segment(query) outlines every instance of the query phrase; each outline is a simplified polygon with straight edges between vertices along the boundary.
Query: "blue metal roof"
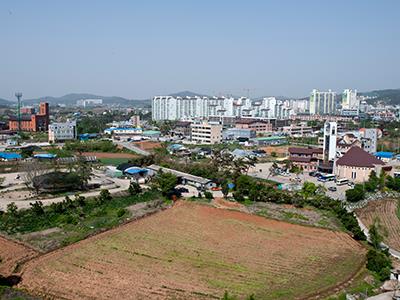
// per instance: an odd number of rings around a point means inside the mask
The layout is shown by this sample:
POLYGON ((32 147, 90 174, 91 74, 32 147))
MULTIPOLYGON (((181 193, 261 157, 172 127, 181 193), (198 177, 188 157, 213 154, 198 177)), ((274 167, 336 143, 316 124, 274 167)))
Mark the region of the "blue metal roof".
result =
POLYGON ((395 153, 390 152, 386 152, 382 151, 381 152, 377 152, 374 154, 376 157, 389 158, 393 158, 394 154, 395 153))
POLYGON ((23 157, 20 154, 11 152, 0 152, 0 158, 2 159, 9 160, 13 160, 20 159, 23 157))

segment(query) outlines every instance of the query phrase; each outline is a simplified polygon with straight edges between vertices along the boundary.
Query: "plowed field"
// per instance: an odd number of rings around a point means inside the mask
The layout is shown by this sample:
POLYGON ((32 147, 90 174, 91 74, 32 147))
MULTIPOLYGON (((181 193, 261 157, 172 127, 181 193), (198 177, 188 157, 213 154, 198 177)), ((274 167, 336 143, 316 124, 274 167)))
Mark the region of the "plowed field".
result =
POLYGON ((21 244, 10 241, 0 236, 0 275, 7 276, 11 275, 18 267, 22 263, 37 255, 37 252, 21 244))
POLYGON ((173 208, 150 216, 40 257, 26 264, 24 268, 22 287, 39 294, 69 299, 220 299, 225 290, 241 299, 254 293, 257 299, 287 299, 306 298, 312 294, 330 288, 349 279, 363 264, 365 251, 360 245, 344 233, 280 222, 240 212, 214 208, 187 202, 178 202, 173 208))
POLYGON ((359 217, 365 226, 370 227, 376 218, 378 218, 381 224, 387 231, 388 235, 385 239, 385 243, 386 243, 392 248, 400 252, 400 221, 396 213, 397 209, 397 202, 400 200, 389 199, 385 200, 373 201, 369 202, 367 206, 363 208, 356 211, 357 216, 359 217))

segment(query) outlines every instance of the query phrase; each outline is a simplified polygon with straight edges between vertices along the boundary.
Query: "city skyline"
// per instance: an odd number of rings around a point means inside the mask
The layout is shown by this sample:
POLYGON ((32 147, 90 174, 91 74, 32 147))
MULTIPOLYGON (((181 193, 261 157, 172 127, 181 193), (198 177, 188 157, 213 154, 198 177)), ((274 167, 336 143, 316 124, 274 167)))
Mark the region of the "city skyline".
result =
POLYGON ((227 94, 255 97, 265 96, 308 97, 312 89, 342 91, 348 87, 363 91, 391 88, 399 88, 400 76, 397 71, 400 67, 396 54, 400 51, 400 40, 393 38, 400 35, 400 20, 395 16, 400 7, 399 1, 368 2, 360 1, 336 1, 332 3, 323 3, 319 1, 303 1, 300 6, 296 1, 253 1, 250 6, 246 2, 231 3, 227 1, 190 3, 175 1, 164 3, 160 1, 136 2, 121 1, 117 3, 97 2, 23 2, 3 1, 0 5, 0 33, 3 39, 0 60, 2 66, 0 98, 13 100, 15 91, 23 91, 25 99, 84 92, 102 95, 119 96, 131 99, 148 99, 155 95, 162 95, 187 90, 210 95, 227 94))

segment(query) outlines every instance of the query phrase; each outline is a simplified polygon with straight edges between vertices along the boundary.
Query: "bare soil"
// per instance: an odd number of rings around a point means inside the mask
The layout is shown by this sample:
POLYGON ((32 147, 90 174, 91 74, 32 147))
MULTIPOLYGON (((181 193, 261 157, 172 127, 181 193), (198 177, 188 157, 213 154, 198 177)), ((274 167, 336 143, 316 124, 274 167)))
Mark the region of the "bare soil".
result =
POLYGON ((39 253, 21 243, 15 242, 4 238, 0 236, 0 275, 5 277, 15 273, 18 273, 20 265, 30 259, 38 255, 39 253))
POLYGON ((153 150, 153 149, 161 147, 161 143, 160 142, 148 141, 138 141, 140 142, 136 142, 133 144, 141 149, 146 151, 153 150))
POLYGON ((378 218, 381 224, 387 231, 388 236, 384 240, 390 247, 400 252, 400 222, 399 218, 396 213, 397 211, 398 200, 394 199, 383 199, 385 200, 370 201, 366 207, 356 210, 356 214, 361 220, 365 226, 370 227, 373 223, 376 218, 378 218))
POLYGON ((255 294, 256 299, 294 299, 305 298, 320 291, 325 291, 349 280, 360 268, 364 263, 365 249, 345 233, 291 224, 231 210, 219 209, 204 205, 178 201, 173 208, 149 216, 37 258, 24 265, 21 287, 39 295, 68 299, 220 299, 225 291, 244 299, 251 294, 255 294))

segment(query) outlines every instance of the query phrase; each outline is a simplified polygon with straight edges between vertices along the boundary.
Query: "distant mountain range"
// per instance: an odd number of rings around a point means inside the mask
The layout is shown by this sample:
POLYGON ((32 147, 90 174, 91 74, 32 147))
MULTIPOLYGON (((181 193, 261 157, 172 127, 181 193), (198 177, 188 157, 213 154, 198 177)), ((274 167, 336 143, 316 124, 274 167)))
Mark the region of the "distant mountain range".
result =
MULTIPOLYGON (((76 104, 77 100, 84 99, 103 99, 103 104, 125 106, 142 107, 151 105, 151 99, 143 99, 137 100, 114 96, 103 96, 85 93, 72 93, 59 97, 46 96, 33 99, 22 99, 23 105, 33 105, 45 100, 51 105, 56 105, 61 104, 71 106, 76 104)), ((400 89, 386 89, 384 90, 378 90, 360 93, 362 95, 372 97, 374 97, 367 102, 371 103, 382 102, 393 105, 400 104, 400 89)), ((189 91, 183 91, 175 93, 169 94, 170 96, 181 97, 189 96, 190 97, 196 96, 203 97, 209 97, 209 95, 202 94, 189 91)), ((6 106, 15 105, 16 101, 12 101, 0 98, 0 106, 6 106)), ((279 99, 287 99, 286 97, 276 96, 279 99)), ((253 100, 261 99, 263 97, 257 97, 253 100)), ((298 99, 303 99, 303 97, 298 99)))
POLYGON ((374 97, 373 98, 368 100, 369 103, 373 103, 382 102, 386 104, 399 105, 400 105, 400 89, 387 89, 383 90, 378 90, 367 92, 361 93, 362 95, 370 97, 374 97))
MULTIPOLYGON (((32 99, 22 99, 23 105, 32 105, 36 104, 40 102, 47 102, 51 105, 56 105, 61 104, 69 106, 76 105, 77 100, 86 99, 103 99, 104 104, 112 105, 129 106, 142 107, 150 104, 150 99, 138 100, 134 100, 116 96, 103 96, 85 93, 72 93, 59 97, 45 96, 32 99)), ((16 101, 9 101, 4 99, 0 99, 0 105, 12 105, 16 103, 16 101)))

